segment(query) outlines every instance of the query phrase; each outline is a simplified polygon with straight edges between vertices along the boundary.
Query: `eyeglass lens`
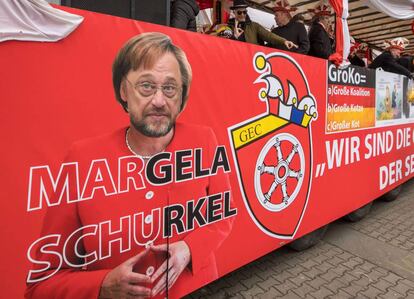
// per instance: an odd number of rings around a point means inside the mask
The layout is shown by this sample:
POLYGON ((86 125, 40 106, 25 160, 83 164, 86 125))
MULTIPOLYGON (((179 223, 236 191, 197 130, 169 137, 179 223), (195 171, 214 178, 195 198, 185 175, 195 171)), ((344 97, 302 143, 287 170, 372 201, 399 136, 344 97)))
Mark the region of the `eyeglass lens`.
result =
POLYGON ((158 87, 157 85, 152 83, 145 82, 143 83, 137 84, 136 87, 138 89, 139 93, 143 95, 144 96, 150 96, 154 95, 157 91, 159 89, 161 90, 164 95, 170 98, 174 97, 178 92, 178 87, 174 85, 166 84, 168 85, 162 85, 158 87))

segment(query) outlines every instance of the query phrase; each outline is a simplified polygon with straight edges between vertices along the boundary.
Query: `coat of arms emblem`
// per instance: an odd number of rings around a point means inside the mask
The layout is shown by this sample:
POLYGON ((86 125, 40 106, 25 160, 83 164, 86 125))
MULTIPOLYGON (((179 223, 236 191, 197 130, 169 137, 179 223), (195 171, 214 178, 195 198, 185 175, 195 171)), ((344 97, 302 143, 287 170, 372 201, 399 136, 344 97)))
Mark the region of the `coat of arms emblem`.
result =
POLYGON ((258 96, 260 100, 266 102, 267 112, 244 121, 229 128, 229 133, 241 191, 247 208, 251 217, 257 226, 268 235, 279 238, 290 239, 294 237, 305 211, 311 186, 312 162, 311 122, 317 118, 317 108, 315 99, 310 90, 307 79, 300 65, 291 57, 283 53, 273 53, 266 55, 262 53, 257 53, 253 60, 254 67, 259 76, 254 83, 264 85, 259 90, 258 96))

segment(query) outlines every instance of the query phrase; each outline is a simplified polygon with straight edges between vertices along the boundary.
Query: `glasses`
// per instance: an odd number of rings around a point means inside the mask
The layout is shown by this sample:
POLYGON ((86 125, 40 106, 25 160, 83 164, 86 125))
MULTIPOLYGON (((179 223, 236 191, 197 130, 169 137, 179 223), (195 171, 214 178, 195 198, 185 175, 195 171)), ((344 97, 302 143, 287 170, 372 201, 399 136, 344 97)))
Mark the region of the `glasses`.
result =
POLYGON ((168 84, 160 85, 158 86, 157 84, 150 82, 142 82, 138 83, 135 85, 130 82, 127 78, 125 78, 134 88, 139 94, 145 97, 147 97, 154 96, 158 90, 162 90, 161 91, 165 97, 170 98, 174 98, 181 90, 181 88, 173 84, 168 84))
POLYGON ((243 15, 241 14, 247 15, 247 10, 243 10, 241 11, 236 11, 237 15, 243 15))

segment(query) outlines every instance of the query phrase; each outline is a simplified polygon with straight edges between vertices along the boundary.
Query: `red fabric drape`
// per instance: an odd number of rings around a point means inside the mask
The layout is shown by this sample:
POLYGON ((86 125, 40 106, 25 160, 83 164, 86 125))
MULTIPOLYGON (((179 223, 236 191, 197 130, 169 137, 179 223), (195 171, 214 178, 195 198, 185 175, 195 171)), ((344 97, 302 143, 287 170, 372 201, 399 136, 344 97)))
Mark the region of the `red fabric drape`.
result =
POLYGON ((209 8, 213 8, 213 0, 197 0, 197 2, 201 10, 209 8))
POLYGON ((328 58, 337 65, 341 64, 346 57, 344 57, 344 37, 349 38, 344 35, 344 29, 343 19, 345 19, 345 23, 348 15, 348 11, 344 11, 344 2, 349 0, 329 0, 330 3, 334 10, 336 15, 335 20, 336 27, 335 40, 336 47, 335 49, 335 53, 328 58))

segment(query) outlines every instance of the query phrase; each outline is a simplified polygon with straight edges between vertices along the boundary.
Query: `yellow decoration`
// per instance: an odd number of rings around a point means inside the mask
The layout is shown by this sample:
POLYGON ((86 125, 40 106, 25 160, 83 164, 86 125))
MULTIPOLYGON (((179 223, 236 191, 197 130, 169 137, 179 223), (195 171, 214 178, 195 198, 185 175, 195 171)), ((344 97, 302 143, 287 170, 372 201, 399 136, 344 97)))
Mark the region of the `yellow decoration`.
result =
POLYGON ((232 131, 232 135, 235 149, 239 149, 239 148, 248 144, 268 134, 289 123, 288 121, 277 116, 271 114, 266 116, 258 118, 252 122, 237 128, 232 131))
POLYGON ((413 88, 407 92, 407 96, 408 102, 413 103, 414 103, 414 88, 413 88))
POLYGON ((266 65, 266 61, 264 57, 264 56, 259 55, 261 56, 256 57, 255 63, 256 67, 258 70, 262 70, 264 69, 266 65))
POLYGON ((311 116, 305 113, 303 118, 302 121, 302 126, 307 127, 308 127, 309 124, 311 120, 311 116))

